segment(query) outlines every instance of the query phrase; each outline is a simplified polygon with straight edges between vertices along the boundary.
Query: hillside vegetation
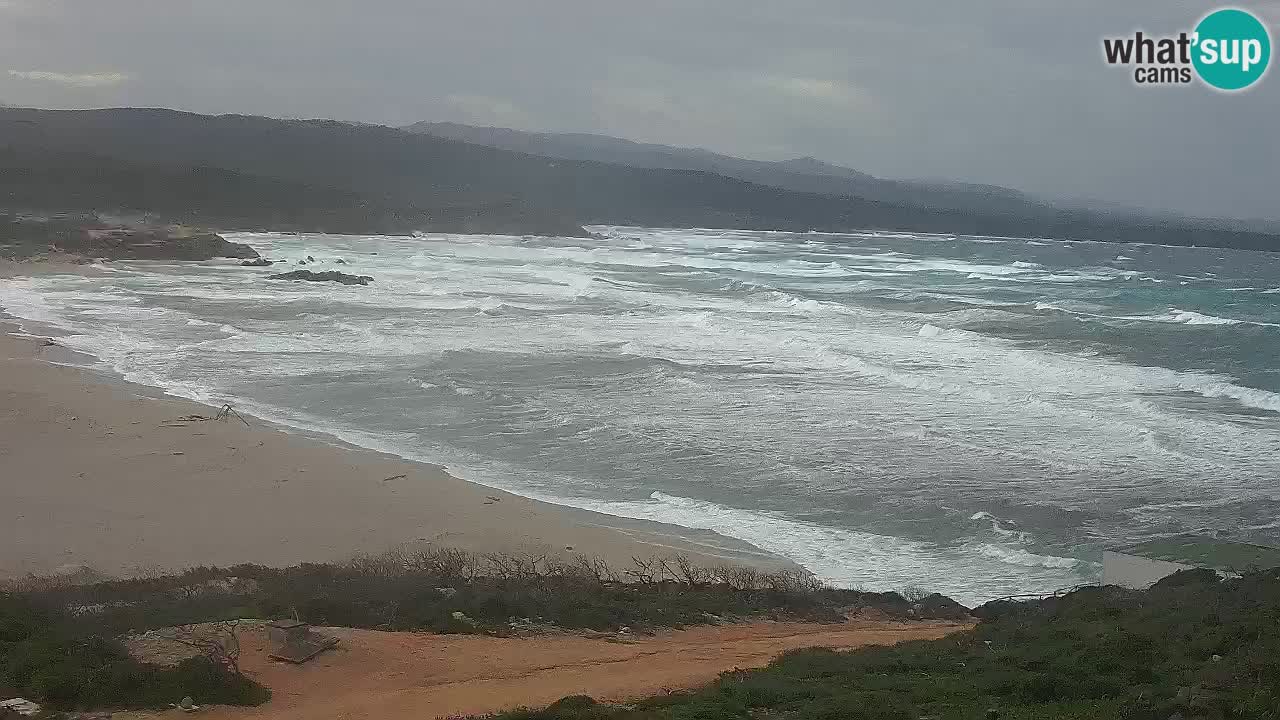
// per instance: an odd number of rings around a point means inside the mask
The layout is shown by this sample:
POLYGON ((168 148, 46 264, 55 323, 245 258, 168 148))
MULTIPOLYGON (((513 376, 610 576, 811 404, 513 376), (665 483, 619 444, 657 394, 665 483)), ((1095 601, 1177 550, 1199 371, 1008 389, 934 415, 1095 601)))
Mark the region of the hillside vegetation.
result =
POLYGON ((807 650, 786 654, 764 669, 725 673, 719 681, 701 691, 654 698, 626 707, 600 705, 588 698, 567 698, 545 710, 505 713, 498 720, 719 720, 763 718, 870 720, 971 720, 985 717, 1006 720, 1274 720, 1280 717, 1280 572, 1253 575, 1222 582, 1210 571, 1186 571, 1167 578, 1145 593, 1110 587, 1084 589, 1064 596, 1031 603, 994 602, 976 610, 982 622, 973 630, 937 640, 844 652, 807 650))
POLYGON ((152 629, 248 618, 297 618, 314 625, 390 630, 502 635, 565 631, 649 632, 658 628, 770 618, 826 622, 843 621, 847 613, 870 608, 880 617, 969 619, 965 608, 939 595, 904 597, 896 593, 870 593, 828 588, 805 573, 766 573, 742 567, 699 568, 679 558, 637 559, 632 567, 616 570, 583 555, 568 562, 533 554, 474 554, 446 549, 425 552, 399 553, 337 565, 309 564, 280 570, 248 565, 222 569, 201 568, 174 575, 78 585, 68 579, 27 578, 0 596, 0 696, 23 696, 59 708, 159 708, 189 695, 198 703, 258 704, 268 697, 262 688, 209 658, 197 657, 170 669, 142 664, 128 656, 119 638, 152 629))
POLYGON ((20 596, 0 594, 0 698, 24 697, 37 700, 53 709, 126 708, 163 708, 190 695, 196 703, 255 705, 266 701, 270 695, 263 687, 203 657, 190 658, 171 668, 141 663, 129 656, 123 644, 113 636, 91 631, 73 612, 20 596))
POLYGON ((133 161, 81 150, 52 150, 42 147, 0 147, 0 208, 24 211, 154 216, 157 220, 224 229, 324 232, 362 234, 406 234, 419 231, 585 236, 580 225, 522 207, 518 201, 510 199, 476 203, 463 202, 393 200, 309 181, 273 178, 205 164, 174 165, 156 161, 133 161))
MULTIPOLYGON (((179 177, 192 172, 226 171, 247 177, 290 184, 276 188, 282 203, 289 198, 316 213, 332 204, 367 203, 373 214, 431 221, 420 229, 463 228, 469 231, 544 234, 581 234, 581 224, 596 223, 680 227, 840 231, 874 229, 1230 247, 1269 250, 1280 249, 1276 235, 1191 224, 1173 219, 1145 219, 1078 210, 1019 205, 963 210, 873 199, 850 194, 781 188, 702 170, 637 167, 593 161, 545 157, 388 128, 321 120, 289 121, 235 115, 207 116, 165 110, 129 109, 78 111, 0 109, 0 145, 16 152, 49 152, 108 157, 179 177)), ((272 212, 273 195, 264 195, 257 209, 242 203, 245 224, 272 212)), ((821 179, 804 163, 783 170, 821 179)), ((57 192, 45 195, 45 202, 57 202, 57 192)))
POLYGON ((637 559, 632 567, 619 569, 579 554, 572 562, 530 553, 479 555, 449 548, 365 558, 342 564, 309 564, 283 569, 244 565, 227 568, 198 568, 180 574, 79 585, 34 579, 17 586, 25 598, 51 608, 93 608, 77 620, 91 632, 113 634, 192 623, 243 618, 296 618, 312 624, 391 630, 508 634, 528 621, 559 628, 615 631, 625 626, 637 631, 759 617, 822 621, 841 621, 847 612, 867 607, 888 618, 968 618, 965 608, 938 594, 907 599, 897 593, 874 593, 830 588, 802 571, 769 573, 743 567, 699 568, 679 558, 637 559))

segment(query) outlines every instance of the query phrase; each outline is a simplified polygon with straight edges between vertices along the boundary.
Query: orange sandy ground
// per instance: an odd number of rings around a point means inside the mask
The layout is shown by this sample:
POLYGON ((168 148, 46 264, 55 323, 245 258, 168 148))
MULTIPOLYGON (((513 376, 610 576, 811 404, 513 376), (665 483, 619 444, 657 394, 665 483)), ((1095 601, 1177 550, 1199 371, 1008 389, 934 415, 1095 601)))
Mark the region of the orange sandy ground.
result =
MULTIPOLYGON (((603 701, 623 701, 707 684, 725 670, 763 666, 785 650, 817 646, 844 649, 942 637, 965 627, 946 623, 897 623, 857 620, 837 625, 769 622, 671 631, 625 643, 571 636, 507 638, 333 629, 326 631, 341 638, 340 646, 299 667, 266 659, 266 640, 258 631, 243 634, 242 669, 273 691, 273 700, 258 708, 207 707, 198 716, 207 720, 239 720, 262 718, 308 720, 373 718, 427 720, 431 718, 488 713, 518 707, 541 707, 570 694, 586 694, 603 701)), ((157 717, 153 714, 135 714, 136 718, 157 717)), ((177 716, 176 710, 159 716, 177 716)))

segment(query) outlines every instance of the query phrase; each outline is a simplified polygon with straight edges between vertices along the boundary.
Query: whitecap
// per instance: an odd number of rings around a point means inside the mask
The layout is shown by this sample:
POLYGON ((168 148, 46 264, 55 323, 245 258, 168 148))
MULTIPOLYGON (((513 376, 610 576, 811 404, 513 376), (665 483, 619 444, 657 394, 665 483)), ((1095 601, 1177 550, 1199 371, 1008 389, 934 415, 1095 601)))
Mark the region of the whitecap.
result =
POLYGON ((1260 389, 1240 386, 1226 381, 1202 380, 1183 381, 1179 386, 1184 390, 1195 392, 1207 398, 1225 398, 1232 399, 1247 407, 1275 412, 1280 412, 1280 394, 1260 389))
POLYGON ((797 562, 822 579, 844 587, 860 587, 875 590, 895 590, 913 586, 940 592, 965 603, 976 604, 1002 595, 1002 588, 1010 588, 1009 594, 1052 591, 1081 582, 1093 569, 1076 559, 1032 554, 1021 548, 1004 548, 991 543, 972 543, 949 547, 915 540, 827 526, 788 517, 782 513, 734 508, 707 501, 656 492, 644 501, 585 502, 576 500, 567 503, 617 516, 659 521, 713 531, 740 539, 797 562), (965 568, 964 573, 955 573, 957 567, 965 568))
POLYGON ((976 547, 977 552, 984 556, 996 559, 1005 563, 1035 567, 1063 569, 1071 569, 1080 565, 1080 560, 1073 558, 1035 554, 1020 548, 1011 548, 989 543, 983 543, 976 547))

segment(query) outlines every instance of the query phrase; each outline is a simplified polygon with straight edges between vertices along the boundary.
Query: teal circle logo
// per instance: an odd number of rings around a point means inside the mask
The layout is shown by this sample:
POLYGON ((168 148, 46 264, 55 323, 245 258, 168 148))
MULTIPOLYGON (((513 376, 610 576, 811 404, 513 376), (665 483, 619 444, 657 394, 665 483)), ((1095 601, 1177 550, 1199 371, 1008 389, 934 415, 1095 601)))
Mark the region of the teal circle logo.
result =
POLYGON ((1253 15, 1243 10, 1229 8, 1215 11, 1204 17, 1195 28, 1192 62, 1200 78, 1209 85, 1220 90, 1231 91, 1244 89, 1261 79, 1268 66, 1271 52, 1271 41, 1266 26, 1253 15))

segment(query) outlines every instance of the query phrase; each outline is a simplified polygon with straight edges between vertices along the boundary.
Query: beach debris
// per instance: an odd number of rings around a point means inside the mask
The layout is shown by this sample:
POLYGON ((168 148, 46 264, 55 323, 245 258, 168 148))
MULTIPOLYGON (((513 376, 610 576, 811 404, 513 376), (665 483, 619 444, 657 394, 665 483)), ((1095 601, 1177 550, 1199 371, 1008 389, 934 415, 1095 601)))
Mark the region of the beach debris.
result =
POLYGON ((45 338, 42 344, 42 347, 55 347, 59 344, 51 339, 45 338))
POLYGON ((468 616, 464 612, 458 611, 451 612, 451 617, 455 620, 466 624, 473 627, 479 625, 476 621, 468 616))
POLYGON ((383 479, 383 482, 388 482, 396 480, 403 479, 407 478, 407 474, 402 473, 388 477, 383 479))
POLYGON ((7 711, 26 717, 33 717, 39 715, 42 709, 38 703, 21 698, 14 698, 0 701, 0 710, 7 711))
POLYGON ((637 642, 632 635, 630 627, 622 627, 617 632, 604 638, 604 641, 619 644, 636 644, 637 642))
POLYGON ((339 642, 338 638, 317 633, 300 620, 274 620, 268 627, 268 638, 274 647, 269 654, 270 658, 297 664, 304 663, 326 650, 335 647, 339 642))
POLYGON ((323 282, 336 282, 346 285, 367 285, 374 280, 369 276, 356 276, 334 271, 313 272, 306 270, 300 270, 268 276, 267 279, 280 280, 323 282))
POLYGON ((215 417, 216 420, 223 422, 227 422, 232 415, 237 419, 239 419, 248 428, 249 424, 244 418, 238 414, 230 404, 224 404, 215 417))
MULTIPOLYGON (((167 427, 184 427, 192 423, 207 421, 212 418, 196 414, 183 416, 163 422, 160 426, 167 427)), ((138 424, 136 421, 130 424, 138 424)))
POLYGON ((483 503, 487 505, 496 503, 501 502, 501 498, 496 496, 488 495, 483 503))

